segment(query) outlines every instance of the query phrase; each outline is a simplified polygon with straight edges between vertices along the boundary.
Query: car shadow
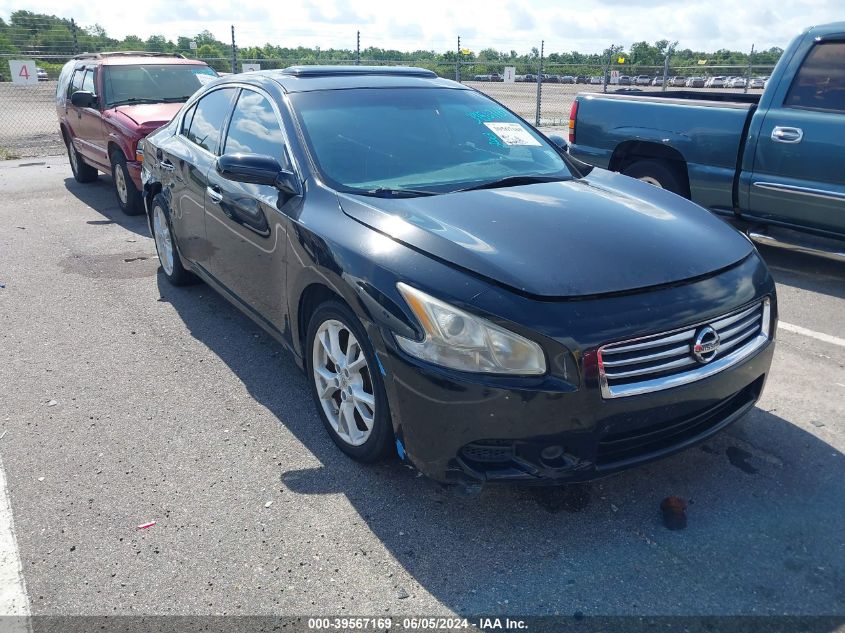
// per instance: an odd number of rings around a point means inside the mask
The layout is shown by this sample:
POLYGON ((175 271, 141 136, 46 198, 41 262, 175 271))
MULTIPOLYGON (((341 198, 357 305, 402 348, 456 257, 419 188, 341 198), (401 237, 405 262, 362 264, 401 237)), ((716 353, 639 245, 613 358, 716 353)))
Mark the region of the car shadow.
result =
POLYGON ((150 236, 145 215, 128 216, 121 210, 118 204, 110 177, 100 174, 96 181, 88 183, 80 183, 71 177, 65 179, 65 186, 68 192, 103 216, 102 220, 89 220, 88 225, 97 226, 116 224, 134 233, 145 236, 150 236))
POLYGON ((839 262, 813 255, 796 252, 781 248, 759 245, 758 250, 769 267, 776 282, 786 285, 838 298, 845 299, 845 263, 839 262))
POLYGON ((414 597, 427 593, 456 613, 547 615, 656 613, 665 614, 842 614, 845 603, 845 551, 840 530, 845 523, 845 462, 840 451, 772 412, 759 408, 710 441, 670 458, 588 484, 555 488, 487 487, 477 496, 462 496, 419 475, 395 458, 379 465, 359 465, 342 455, 327 436, 314 409, 306 381, 290 355, 208 287, 173 288, 158 274, 160 300, 170 302, 191 334, 222 360, 256 400, 320 462, 318 468, 289 468, 280 475, 284 488, 293 495, 345 495, 372 533, 418 585, 396 588, 414 597), (670 494, 684 498, 688 504, 686 529, 671 532, 663 525, 659 504, 670 494))

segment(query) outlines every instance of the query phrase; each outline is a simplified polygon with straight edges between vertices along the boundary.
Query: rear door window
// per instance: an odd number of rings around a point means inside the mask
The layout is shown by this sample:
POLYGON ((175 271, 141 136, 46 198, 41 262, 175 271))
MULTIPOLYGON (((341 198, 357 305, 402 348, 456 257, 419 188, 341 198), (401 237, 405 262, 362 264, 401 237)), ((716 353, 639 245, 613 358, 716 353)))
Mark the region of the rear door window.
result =
POLYGON ((217 153, 221 131, 229 114, 236 89, 231 87, 212 91, 198 101, 190 126, 186 135, 189 140, 213 154, 217 153))
POLYGON ((785 102, 786 107, 845 113, 845 42, 822 42, 815 45, 805 59, 793 82, 785 102))

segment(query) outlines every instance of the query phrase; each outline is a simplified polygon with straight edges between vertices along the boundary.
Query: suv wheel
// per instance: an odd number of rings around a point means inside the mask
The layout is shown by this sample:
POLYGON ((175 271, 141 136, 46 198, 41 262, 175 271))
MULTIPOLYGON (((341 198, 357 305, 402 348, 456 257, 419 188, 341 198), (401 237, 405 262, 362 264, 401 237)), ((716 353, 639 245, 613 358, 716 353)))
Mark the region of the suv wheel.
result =
POLYGON ((156 249, 162 270, 170 283, 175 286, 187 285, 195 282, 198 278, 183 267, 173 236, 169 210, 166 199, 159 193, 154 197, 152 205, 152 228, 156 249))
POLYGON ((137 190, 130 176, 127 168, 125 159, 119 151, 114 151, 111 156, 112 178, 116 196, 121 210, 127 215, 140 215, 143 211, 143 205, 140 194, 137 190))
POLYGON ((393 437, 391 420, 379 366, 366 333, 358 320, 346 306, 336 301, 330 301, 320 306, 312 316, 307 333, 305 354, 311 389, 321 418, 333 441, 345 453, 357 461, 368 462, 376 461, 387 455, 393 437))
POLYGON ((75 149, 70 138, 65 138, 66 146, 73 175, 76 181, 82 183, 89 183, 95 181, 98 175, 97 170, 86 163, 75 149))

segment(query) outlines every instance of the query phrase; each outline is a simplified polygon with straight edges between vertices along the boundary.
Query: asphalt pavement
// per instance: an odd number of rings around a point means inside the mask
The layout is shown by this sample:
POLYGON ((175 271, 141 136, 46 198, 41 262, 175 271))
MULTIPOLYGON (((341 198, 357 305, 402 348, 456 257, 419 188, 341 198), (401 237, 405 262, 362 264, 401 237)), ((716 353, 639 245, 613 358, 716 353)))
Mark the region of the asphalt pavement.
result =
MULTIPOLYGON (((0 452, 28 610, 35 614, 169 614, 382 615, 459 613, 597 615, 845 615, 845 265, 780 251, 762 251, 778 282, 781 322, 775 358, 763 398, 753 412, 705 444, 668 459, 586 485, 549 489, 487 487, 478 496, 462 497, 435 485, 395 459, 379 465, 360 465, 342 456, 323 430, 301 374, 284 350, 205 285, 174 289, 162 277, 143 217, 125 217, 118 209, 107 176, 88 186, 73 181, 65 157, 0 162, 0 452), (660 501, 671 494, 687 500, 688 528, 671 532, 661 523, 660 501)), ((0 568, 12 565, 0 546, 0 568)))

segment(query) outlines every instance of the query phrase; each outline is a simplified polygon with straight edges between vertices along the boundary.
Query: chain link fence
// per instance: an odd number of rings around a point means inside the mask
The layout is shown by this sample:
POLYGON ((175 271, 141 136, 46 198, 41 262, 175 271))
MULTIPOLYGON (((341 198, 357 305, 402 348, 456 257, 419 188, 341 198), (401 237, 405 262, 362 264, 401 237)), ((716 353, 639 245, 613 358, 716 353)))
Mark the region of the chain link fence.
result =
MULTIPOLYGON (((677 90, 760 92, 773 66, 655 66, 567 64, 544 63, 539 57, 531 62, 452 62, 427 59, 399 61, 359 59, 361 65, 412 65, 432 70, 442 77, 456 79, 490 96, 533 124, 555 128, 566 128, 570 108, 578 92, 593 92, 677 90), (512 71, 513 81, 503 80, 512 71)), ((69 50, 63 53, 0 54, 0 159, 62 154, 65 150, 59 131, 55 100, 58 75, 63 64, 74 57, 74 52, 69 50), (33 59, 45 75, 36 85, 23 85, 10 82, 10 60, 33 59)), ((220 73, 242 68, 242 64, 259 64, 262 69, 278 69, 299 64, 355 64, 357 59, 247 59, 231 54, 231 48, 225 56, 199 57, 220 73)))

